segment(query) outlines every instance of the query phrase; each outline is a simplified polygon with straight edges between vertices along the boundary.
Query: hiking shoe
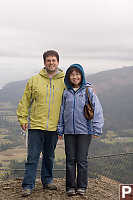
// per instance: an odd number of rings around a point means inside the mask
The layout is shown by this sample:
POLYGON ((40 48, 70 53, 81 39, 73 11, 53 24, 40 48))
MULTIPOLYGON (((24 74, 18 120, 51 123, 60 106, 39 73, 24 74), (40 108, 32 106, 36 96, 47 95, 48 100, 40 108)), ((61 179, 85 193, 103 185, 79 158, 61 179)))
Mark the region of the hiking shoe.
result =
POLYGON ((32 191, 31 189, 23 189, 22 194, 23 198, 24 197, 31 195, 32 191))
POLYGON ((78 188, 76 192, 76 193, 80 195, 84 195, 86 191, 84 188, 78 188))
POLYGON ((50 184, 45 184, 43 187, 43 189, 53 190, 57 190, 56 184, 55 186, 53 183, 48 183, 50 184))
POLYGON ((76 195, 75 189, 72 188, 67 191, 66 192, 67 195, 70 196, 76 195))

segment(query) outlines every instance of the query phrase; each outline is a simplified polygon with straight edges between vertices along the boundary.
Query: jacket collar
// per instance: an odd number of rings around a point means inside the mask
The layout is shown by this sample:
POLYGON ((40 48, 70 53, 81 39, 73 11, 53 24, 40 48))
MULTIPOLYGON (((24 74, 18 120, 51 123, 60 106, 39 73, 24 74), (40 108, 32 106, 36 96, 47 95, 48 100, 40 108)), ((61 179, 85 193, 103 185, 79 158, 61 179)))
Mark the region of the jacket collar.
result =
MULTIPOLYGON (((64 77, 65 75, 63 71, 63 69, 62 71, 59 67, 58 70, 58 71, 56 75, 55 76, 54 75, 52 79, 59 79, 64 77)), ((46 69, 47 68, 43 68, 40 72, 39 74, 44 77, 49 79, 46 69)))

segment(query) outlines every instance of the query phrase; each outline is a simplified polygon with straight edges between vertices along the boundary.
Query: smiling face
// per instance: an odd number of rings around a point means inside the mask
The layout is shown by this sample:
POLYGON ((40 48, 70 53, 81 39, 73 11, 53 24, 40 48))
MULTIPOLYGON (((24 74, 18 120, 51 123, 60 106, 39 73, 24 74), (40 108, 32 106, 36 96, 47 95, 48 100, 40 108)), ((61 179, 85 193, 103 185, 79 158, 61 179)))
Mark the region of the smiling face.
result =
POLYGON ((72 72, 70 72, 69 78, 70 82, 74 88, 80 87, 81 82, 82 80, 82 76, 79 70, 77 69, 73 69, 72 72))
POLYGON ((57 70, 59 63, 56 57, 54 56, 47 56, 45 60, 44 64, 48 73, 51 74, 55 73, 57 70))

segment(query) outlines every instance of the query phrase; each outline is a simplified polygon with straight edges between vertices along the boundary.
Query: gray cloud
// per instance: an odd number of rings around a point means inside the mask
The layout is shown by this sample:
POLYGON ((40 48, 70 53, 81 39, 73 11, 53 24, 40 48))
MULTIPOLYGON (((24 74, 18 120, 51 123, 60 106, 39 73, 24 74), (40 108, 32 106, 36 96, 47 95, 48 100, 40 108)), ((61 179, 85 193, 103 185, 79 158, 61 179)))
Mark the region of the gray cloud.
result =
POLYGON ((133 1, 129 0, 88 0, 69 0, 65 1, 59 0, 52 1, 46 0, 25 0, 21 1, 15 0, 10 1, 8 0, 0 1, 1 16, 0 21, 0 59, 1 57, 0 65, 2 80, 0 84, 4 83, 15 78, 14 72, 18 78, 22 79, 30 75, 35 70, 35 72, 42 63, 42 54, 44 50, 51 49, 56 49, 61 55, 61 66, 67 66, 72 62, 79 62, 86 66, 86 71, 96 72, 101 70, 105 70, 125 65, 131 65, 133 60, 132 56, 133 52, 133 11, 132 13, 133 5, 133 1), (3 80, 3 76, 8 73, 8 69, 12 69, 12 73, 8 76, 7 80, 3 80), (21 69, 17 69, 19 65, 21 69))

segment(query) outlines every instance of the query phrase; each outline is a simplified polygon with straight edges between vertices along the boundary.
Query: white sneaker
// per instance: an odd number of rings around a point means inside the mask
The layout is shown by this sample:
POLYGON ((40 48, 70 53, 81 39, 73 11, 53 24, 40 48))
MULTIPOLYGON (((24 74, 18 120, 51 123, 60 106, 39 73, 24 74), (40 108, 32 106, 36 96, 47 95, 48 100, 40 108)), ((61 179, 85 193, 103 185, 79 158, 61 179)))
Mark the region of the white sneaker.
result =
POLYGON ((80 195, 84 195, 86 191, 84 188, 78 188, 76 192, 76 193, 80 195))
POLYGON ((23 189, 22 194, 23 198, 24 197, 31 195, 32 191, 31 189, 23 189))
POLYGON ((75 189, 73 188, 71 188, 65 193, 69 196, 77 195, 76 194, 75 189))

